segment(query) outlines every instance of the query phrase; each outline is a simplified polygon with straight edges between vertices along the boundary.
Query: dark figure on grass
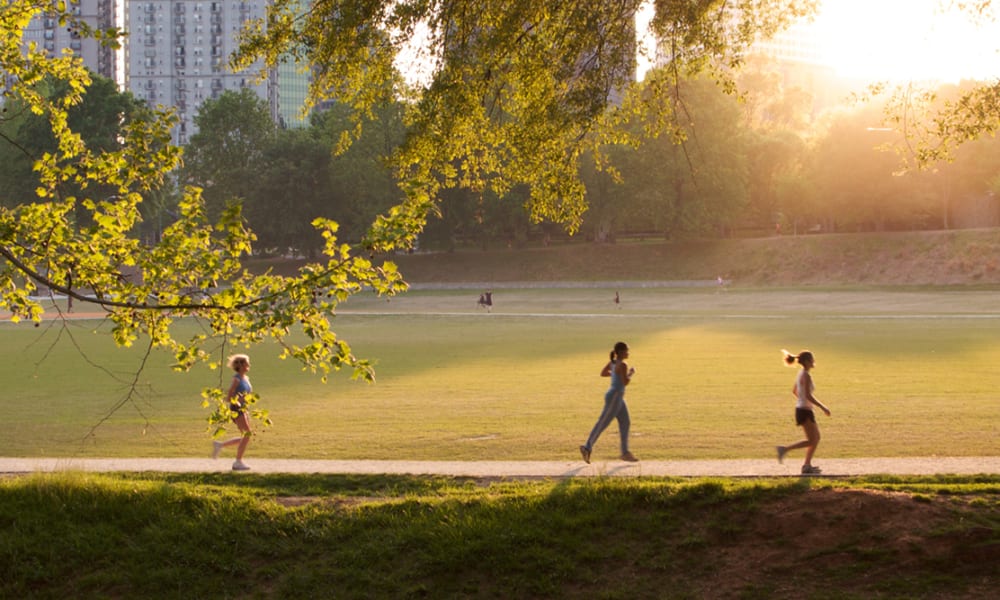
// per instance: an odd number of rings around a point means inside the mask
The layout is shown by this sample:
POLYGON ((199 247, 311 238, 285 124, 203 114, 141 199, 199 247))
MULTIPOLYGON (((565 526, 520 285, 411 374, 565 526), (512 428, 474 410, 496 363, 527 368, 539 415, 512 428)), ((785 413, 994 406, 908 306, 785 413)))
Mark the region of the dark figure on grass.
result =
POLYGON ((250 368, 249 356, 243 354, 236 354, 229 358, 228 365, 235 373, 227 395, 227 399, 233 416, 232 420, 237 426, 241 433, 240 437, 235 437, 223 442, 219 441, 213 441, 213 458, 217 458, 224 447, 238 445, 236 459, 232 466, 233 471, 240 471, 249 470, 248 466, 242 462, 242 458, 249 443, 252 433, 247 406, 246 396, 252 392, 252 387, 247 374, 250 368))
POLYGON ((586 444, 579 447, 584 462, 589 464, 592 450, 598 438, 613 420, 617 419, 621 441, 621 460, 629 462, 639 461, 628 449, 628 437, 630 425, 630 418, 624 398, 625 388, 630 382, 635 372, 635 368, 629 368, 625 361, 629 356, 629 348, 625 342, 617 342, 610 354, 610 361, 602 368, 600 376, 611 378, 611 385, 605 396, 605 404, 602 412, 592 430, 586 444))
POLYGON ((813 405, 818 407, 829 417, 831 413, 829 409, 814 397, 814 385, 810 372, 815 367, 815 361, 812 353, 808 351, 802 351, 797 355, 793 355, 783 350, 785 364, 791 366, 797 362, 802 366, 791 391, 796 397, 795 417, 797 425, 802 426, 808 438, 787 446, 777 446, 777 457, 780 464, 783 460, 788 451, 800 448, 806 448, 805 460, 801 470, 801 474, 817 474, 821 472, 820 468, 812 465, 811 461, 820 440, 820 434, 813 409, 813 405))
POLYGON ((493 303, 492 298, 492 291, 487 291, 480 295, 478 302, 479 306, 483 307, 490 311, 493 303))

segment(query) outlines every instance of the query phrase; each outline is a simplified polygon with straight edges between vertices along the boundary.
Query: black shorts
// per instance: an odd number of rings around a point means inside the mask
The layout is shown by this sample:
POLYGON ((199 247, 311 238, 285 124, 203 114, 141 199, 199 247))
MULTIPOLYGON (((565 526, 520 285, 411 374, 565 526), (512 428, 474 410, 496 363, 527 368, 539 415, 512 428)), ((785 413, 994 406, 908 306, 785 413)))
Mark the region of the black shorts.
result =
POLYGON ((795 413, 796 424, 801 426, 809 422, 816 423, 814 411, 808 409, 796 408, 795 413))
POLYGON ((241 414, 246 412, 246 408, 241 404, 234 403, 230 403, 231 419, 235 421, 241 414))

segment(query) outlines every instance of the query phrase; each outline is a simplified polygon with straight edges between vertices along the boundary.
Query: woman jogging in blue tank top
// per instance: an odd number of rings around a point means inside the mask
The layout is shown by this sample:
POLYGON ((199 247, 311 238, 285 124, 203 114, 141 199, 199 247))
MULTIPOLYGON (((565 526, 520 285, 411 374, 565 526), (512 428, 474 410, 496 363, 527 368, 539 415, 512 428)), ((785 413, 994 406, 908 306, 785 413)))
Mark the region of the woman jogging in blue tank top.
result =
POLYGON ((237 354, 230 357, 227 362, 228 366, 234 370, 233 380, 227 394, 227 398, 233 421, 241 432, 241 436, 232 438, 226 441, 213 441, 213 458, 217 458, 223 447, 238 445, 236 459, 232 466, 233 471, 242 471, 250 469, 242 460, 243 456, 252 436, 249 416, 247 410, 246 396, 252 392, 252 386, 247 375, 250 368, 250 361, 248 356, 244 354, 237 354))
POLYGON ((593 447, 601 433, 610 425, 611 421, 617 419, 621 440, 621 460, 629 462, 638 462, 637 458, 629 451, 628 440, 630 421, 629 413, 624 398, 625 387, 630 383, 636 369, 628 367, 625 361, 629 355, 629 348, 625 342, 617 342, 610 354, 610 361, 603 367, 600 376, 611 378, 611 385, 605 396, 605 406, 592 430, 586 444, 579 447, 584 462, 589 464, 593 447))

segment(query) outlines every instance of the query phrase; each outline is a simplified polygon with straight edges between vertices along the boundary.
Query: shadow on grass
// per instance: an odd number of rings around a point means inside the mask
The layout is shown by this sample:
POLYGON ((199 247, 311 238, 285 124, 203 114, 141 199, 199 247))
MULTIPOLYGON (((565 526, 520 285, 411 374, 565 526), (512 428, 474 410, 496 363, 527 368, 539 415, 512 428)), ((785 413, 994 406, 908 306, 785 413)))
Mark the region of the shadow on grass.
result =
MULTIPOLYGON (((875 593, 931 597, 1000 583, 994 569, 982 560, 968 563, 968 541, 987 554, 1000 543, 996 492, 968 492, 1000 481, 952 480, 945 501, 915 502, 910 495, 871 490, 865 482, 798 480, 579 479, 520 481, 430 477, 303 475, 234 477, 228 474, 119 476, 77 475, 25 477, 0 485, 0 563, 0 597, 137 597, 180 598, 241 596, 332 598, 411 597, 603 597, 616 598, 787 597, 836 589, 846 597, 865 597, 875 593), (866 516, 910 514, 907 529, 886 517, 885 526, 914 544, 937 543, 938 551, 916 552, 887 538, 887 530, 866 516), (797 545, 801 522, 823 523, 822 534, 807 551, 797 545), (866 566, 864 579, 850 565, 860 561, 866 566), (907 576, 900 579, 899 560, 907 564, 907 576)), ((915 481, 915 485, 939 485, 943 482, 915 481)), ((870 487, 907 483, 880 481, 870 487)))

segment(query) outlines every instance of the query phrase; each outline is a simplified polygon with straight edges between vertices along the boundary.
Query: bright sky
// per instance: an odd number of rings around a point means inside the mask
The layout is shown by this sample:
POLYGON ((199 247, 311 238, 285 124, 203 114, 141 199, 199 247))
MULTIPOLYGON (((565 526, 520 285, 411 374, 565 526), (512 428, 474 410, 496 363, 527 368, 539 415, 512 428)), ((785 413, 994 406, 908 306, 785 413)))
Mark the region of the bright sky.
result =
MULTIPOLYGON (((823 0, 820 12, 813 23, 806 25, 823 49, 827 63, 845 77, 860 77, 875 80, 956 82, 962 78, 993 79, 1000 78, 1000 22, 987 19, 977 25, 970 15, 949 6, 952 0, 823 0)), ((637 16, 637 29, 642 32, 651 15, 651 2, 646 2, 646 9, 637 16)), ((639 77, 648 67, 648 61, 639 56, 639 77)), ((1000 0, 994 0, 994 13, 1000 15, 1000 0)), ((642 39, 639 44, 650 44, 649 39, 642 39)))
MULTIPOLYGON (((825 0, 814 24, 818 38, 826 49, 827 62, 842 75, 897 80, 935 80, 955 82, 963 78, 994 79, 1000 77, 1000 23, 990 19, 978 24, 968 14, 946 6, 952 4, 947 0, 825 0)), ((1000 1, 996 1, 994 11, 1000 11, 1000 1)))

